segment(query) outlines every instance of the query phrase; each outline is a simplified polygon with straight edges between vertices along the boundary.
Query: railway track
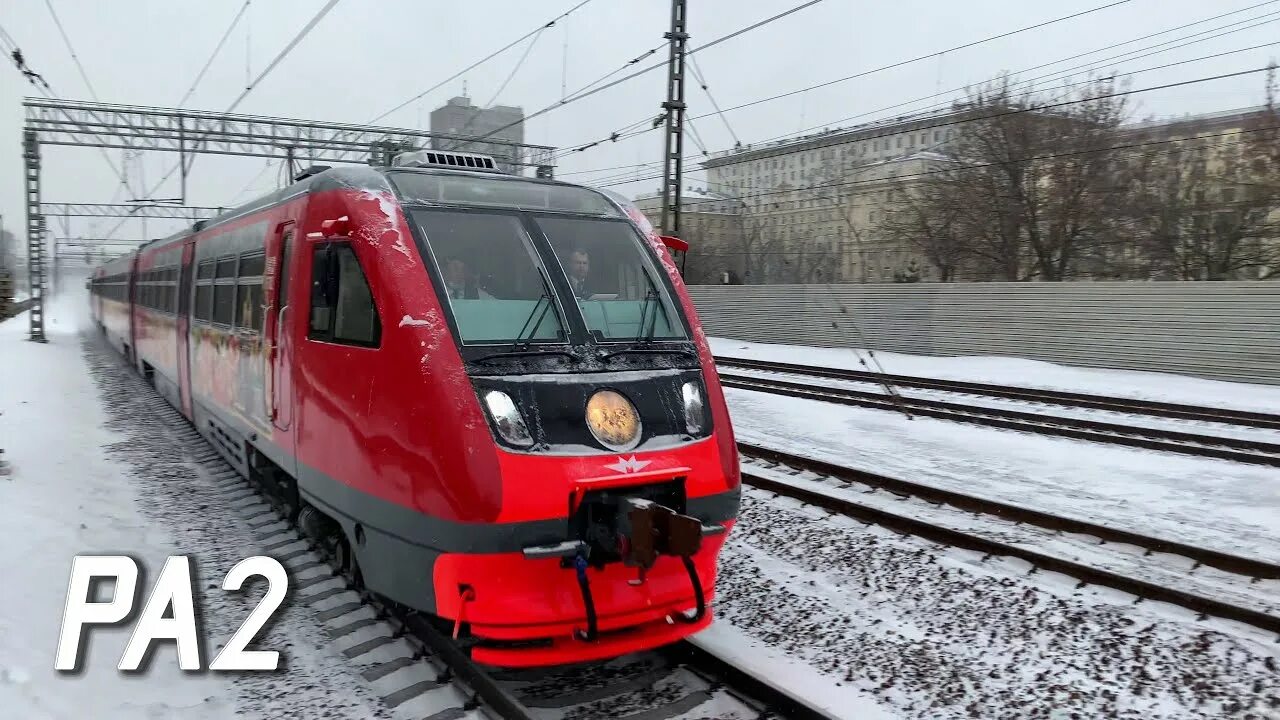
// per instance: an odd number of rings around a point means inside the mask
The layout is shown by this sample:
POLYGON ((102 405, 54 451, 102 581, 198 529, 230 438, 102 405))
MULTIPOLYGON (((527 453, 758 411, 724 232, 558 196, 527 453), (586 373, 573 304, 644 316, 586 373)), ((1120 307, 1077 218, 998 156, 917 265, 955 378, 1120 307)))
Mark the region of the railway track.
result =
POLYGON ((1280 415, 1258 412, 1127 398, 1122 398, 1035 388, 1010 387, 984 383, 884 374, 866 371, 717 356, 717 366, 800 374, 831 379, 880 384, 886 382, 896 386, 1033 402, 1068 407, 1105 410, 1148 416, 1231 424, 1264 429, 1280 430, 1280 415))
POLYGON ((1145 599, 1173 603, 1201 614, 1240 622, 1280 635, 1280 604, 1264 600, 1265 591, 1255 586, 1280 579, 1280 564, 1253 559, 947 490, 840 466, 832 463, 741 442, 743 483, 853 518, 946 545, 981 552, 986 557, 1012 557, 1030 563, 1033 568, 1062 573, 1087 584, 1105 586, 1145 599), (1085 545, 1128 545, 1143 550, 1132 562, 1090 562, 1062 551, 1047 552, 1044 545, 1061 545, 1063 537, 1074 537, 1085 545), (1234 588, 1231 599, 1223 599, 1221 587, 1194 577, 1193 572, 1203 567, 1215 569, 1216 580, 1226 578, 1234 588), (1156 563, 1158 557, 1183 558, 1182 568, 1177 562, 1156 563), (890 494, 876 502, 870 497, 879 491, 890 494), (802 473, 817 475, 817 480, 800 479, 802 473), (1147 566, 1140 572, 1133 572, 1138 565, 1147 566))
MULTIPOLYGON (((1280 444, 1251 438, 1206 434, 1104 421, 902 395, 891 397, 883 392, 832 386, 819 386, 814 383, 721 371, 721 383, 727 387, 840 404, 899 412, 904 410, 916 415, 1018 431, 1254 464, 1280 467, 1280 444)), ((854 372, 769 363, 767 367, 754 364, 748 366, 720 360, 722 366, 863 382, 871 382, 863 378, 834 377, 838 373, 854 372)), ((1250 427, 1270 430, 1270 417, 1253 412, 1234 417, 1233 425, 1247 425, 1244 415, 1259 416, 1250 427)), ((1209 422, 1225 422, 1205 415, 1193 417, 1188 409, 1185 418, 1209 422)), ((1068 401, 1060 400, 1051 404, 1068 405, 1068 401)), ((1133 413, 1138 410, 1108 410, 1133 413)), ((1280 429, 1280 416, 1274 419, 1280 429)), ((1166 407, 1161 413, 1174 412, 1166 407)), ((942 387, 932 389, 958 391, 942 387)))
POLYGON ((250 530, 255 544, 237 549, 241 555, 264 554, 280 560, 290 574, 292 602, 307 605, 327 635, 331 649, 347 660, 395 718, 500 718, 507 720, 614 717, 673 718, 795 718, 803 720, 832 720, 830 716, 780 688, 688 642, 601 663, 543 669, 496 671, 472 663, 465 643, 455 642, 438 621, 369 593, 350 575, 339 570, 334 558, 291 521, 270 492, 240 476, 184 418, 95 338, 86 350, 100 355, 90 361, 99 369, 107 367, 115 384, 107 397, 145 396, 146 416, 128 418, 128 425, 139 431, 135 444, 153 443, 152 453, 178 454, 207 477, 208 487, 182 489, 182 497, 200 494, 233 516, 225 519, 250 530))

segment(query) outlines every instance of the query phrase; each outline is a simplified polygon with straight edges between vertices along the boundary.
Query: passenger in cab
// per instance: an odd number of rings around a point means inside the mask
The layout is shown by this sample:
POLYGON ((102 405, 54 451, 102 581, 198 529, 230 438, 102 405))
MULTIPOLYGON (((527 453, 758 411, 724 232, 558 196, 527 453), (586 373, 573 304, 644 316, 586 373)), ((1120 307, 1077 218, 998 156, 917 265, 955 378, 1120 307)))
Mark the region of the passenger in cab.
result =
POLYGON ((447 260, 445 266, 445 283, 450 299, 493 299, 492 295, 480 288, 472 276, 465 262, 461 258, 453 257, 447 260))

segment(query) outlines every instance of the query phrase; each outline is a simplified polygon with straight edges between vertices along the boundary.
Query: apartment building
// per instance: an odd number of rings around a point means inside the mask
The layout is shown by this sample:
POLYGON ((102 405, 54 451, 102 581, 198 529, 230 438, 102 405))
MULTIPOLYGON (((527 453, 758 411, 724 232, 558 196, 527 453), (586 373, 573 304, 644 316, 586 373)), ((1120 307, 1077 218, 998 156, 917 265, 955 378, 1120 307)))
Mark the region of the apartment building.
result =
POLYGON ((742 200, 744 233, 757 236, 749 253, 752 265, 744 271, 756 282, 888 282, 913 267, 912 250, 883 243, 874 231, 890 195, 938 160, 955 130, 941 119, 943 113, 929 113, 737 148, 716 155, 702 164, 708 175, 708 192, 742 200))

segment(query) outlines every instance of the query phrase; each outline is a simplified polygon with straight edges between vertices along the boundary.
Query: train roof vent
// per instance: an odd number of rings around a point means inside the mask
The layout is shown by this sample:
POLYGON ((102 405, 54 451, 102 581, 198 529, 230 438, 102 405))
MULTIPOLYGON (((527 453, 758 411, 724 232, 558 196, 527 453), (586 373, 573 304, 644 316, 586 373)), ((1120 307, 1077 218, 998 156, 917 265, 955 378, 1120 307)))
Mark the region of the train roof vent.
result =
POLYGON ((331 169, 333 166, 325 165, 313 165, 299 173, 294 177, 294 181, 297 182, 325 171, 331 169))
POLYGON ((500 172, 491 156, 478 154, 436 150, 420 150, 398 154, 393 160, 393 166, 404 167, 443 167, 457 169, 475 170, 493 172, 500 172))

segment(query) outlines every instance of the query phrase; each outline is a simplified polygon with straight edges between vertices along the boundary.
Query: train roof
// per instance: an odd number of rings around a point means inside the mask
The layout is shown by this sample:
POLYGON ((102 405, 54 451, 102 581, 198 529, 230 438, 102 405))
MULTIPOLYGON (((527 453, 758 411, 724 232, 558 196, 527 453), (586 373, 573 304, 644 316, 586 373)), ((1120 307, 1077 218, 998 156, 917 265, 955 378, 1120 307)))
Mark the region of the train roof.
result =
POLYGON ((591 189, 584 185, 551 179, 523 177, 489 171, 436 167, 351 165, 325 168, 314 168, 300 173, 294 183, 205 220, 201 220, 169 236, 147 242, 133 252, 140 253, 187 237, 194 233, 229 222, 258 210, 284 202, 294 197, 315 191, 344 188, 366 190, 390 189, 386 177, 392 173, 483 178, 489 181, 507 181, 554 186, 591 189))

